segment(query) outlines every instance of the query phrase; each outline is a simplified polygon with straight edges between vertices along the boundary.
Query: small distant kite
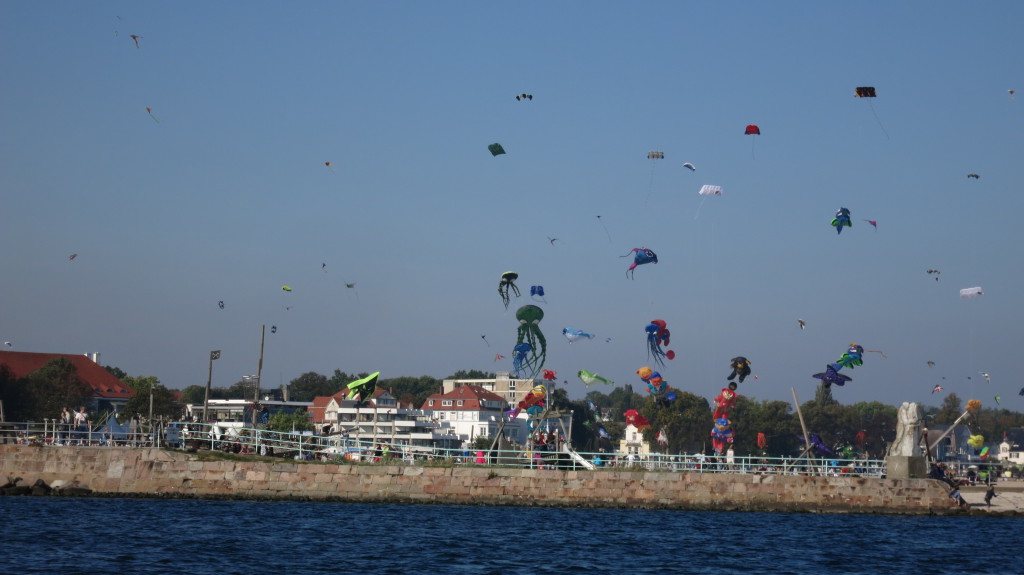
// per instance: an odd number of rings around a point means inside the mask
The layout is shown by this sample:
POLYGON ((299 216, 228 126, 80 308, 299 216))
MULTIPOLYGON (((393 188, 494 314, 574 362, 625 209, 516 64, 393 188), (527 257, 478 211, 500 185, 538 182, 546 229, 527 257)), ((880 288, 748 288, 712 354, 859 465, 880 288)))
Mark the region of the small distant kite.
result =
POLYGON ((875 87, 856 87, 855 90, 855 97, 860 98, 876 98, 876 91, 875 87))
POLYGON ((874 229, 877 230, 877 221, 875 220, 865 219, 862 221, 864 221, 870 224, 874 229))
POLYGON ((9 341, 5 341, 4 344, 5 345, 8 347, 12 347, 13 343, 9 341))
POLYGON ((967 175, 968 178, 979 179, 980 179, 980 175, 976 173, 971 173, 967 175))
POLYGON ((483 334, 480 336, 487 346, 490 347, 490 345, 486 338, 486 336, 487 335, 483 334))
POLYGON ((628 268, 626 273, 627 277, 633 278, 633 272, 637 266, 651 263, 658 264, 658 257, 652 250, 645 248, 633 248, 631 252, 619 257, 629 257, 630 254, 634 254, 634 261, 628 268))
POLYGON ((986 372, 979 372, 979 374, 983 376, 983 377, 986 381, 986 383, 991 383, 991 379, 989 374, 986 372))
POLYGON ((76 259, 78 255, 77 253, 73 253, 72 255, 71 253, 68 259, 70 260, 68 261, 72 261, 76 259))
POLYGON ((933 389, 931 393, 933 394, 943 390, 944 389, 941 385, 937 384, 933 387, 933 389))
POLYGON ((555 242, 556 240, 557 242, 558 238, 550 237, 551 236, 547 237, 547 238, 550 244, 553 246, 555 242))
POLYGON ((501 360, 504 359, 505 356, 504 356, 500 354, 496 354, 494 360, 496 362, 501 360))
POLYGON ((997 405, 1000 405, 1001 403, 1001 396, 999 395, 994 396, 994 398, 997 405))
POLYGON ((158 119, 153 115, 151 107, 148 106, 145 108, 147 112, 154 121, 155 122, 159 124, 160 123, 159 119, 158 119))
POLYGON ((506 271, 501 275, 498 290, 500 296, 506 309, 507 309, 511 299, 511 294, 514 294, 517 298, 521 296, 519 289, 515 282, 518 278, 518 273, 514 271, 506 271))
POLYGON ((494 143, 490 145, 489 144, 488 149, 493 156, 501 155, 506 154, 504 149, 500 143, 494 143))
POLYGON ((274 334, 276 334, 277 330, 277 326, 276 325, 272 325, 271 329, 271 333, 274 334))
POLYGON ((982 287, 978 286, 979 287, 973 287, 962 289, 960 291, 960 297, 966 299, 972 299, 984 294, 982 287))
POLYGON ((614 382, 595 373, 584 370, 579 370, 578 375, 579 379, 587 386, 598 384, 605 384, 614 386, 614 382))
POLYGON ((287 285, 281 287, 281 289, 286 292, 292 292, 293 290, 293 288, 287 285))
MULTIPOLYGON (((759 127, 756 125, 751 124, 746 126, 745 131, 745 135, 760 135, 761 133, 759 127)), ((752 139, 751 150, 752 158, 754 158, 754 143, 756 139, 752 139)))
POLYGON ((543 286, 535 285, 530 287, 530 295, 532 300, 542 303, 547 303, 544 298, 545 294, 543 286))
POLYGON ((1013 89, 1008 89, 1007 91, 1011 99, 1011 100, 1015 99, 1015 90, 1013 89))
POLYGON ((836 228, 837 234, 841 234, 843 227, 852 227, 850 210, 842 206, 837 212, 831 223, 832 226, 836 228))
POLYGON ((929 269, 925 272, 930 275, 934 274, 935 276, 935 281, 939 281, 939 277, 941 273, 941 271, 937 269, 929 269))
POLYGON ((805 329, 806 325, 806 324, 805 320, 799 318, 798 317, 797 322, 801 330, 805 329))
POLYGON ((219 300, 221 301, 218 301, 218 305, 219 309, 225 309, 225 304, 223 300, 219 300))
POLYGON ((594 339, 595 335, 577 329, 566 327, 561 331, 570 344, 581 339, 594 339))
POLYGON ((649 159, 664 159, 664 153, 661 151, 650 151, 647 155, 648 160, 649 159))
POLYGON ((723 195, 723 187, 716 185, 703 185, 699 191, 698 194, 702 196, 719 196, 723 195))
POLYGON ((322 263, 322 269, 321 267, 322 273, 328 273, 328 271, 326 268, 326 263, 322 263))
POLYGON ((530 94, 523 93, 516 96, 516 100, 518 101, 527 100, 532 100, 533 96, 530 94))
POLYGON ((353 282, 349 283, 344 283, 345 287, 349 289, 351 289, 355 288, 356 284, 356 282, 353 282))
POLYGON ((135 45, 138 50, 139 46, 139 40, 143 38, 142 36, 134 34, 133 34, 129 37, 133 40, 135 45))
POLYGON ((692 171, 693 171, 697 170, 694 164, 689 162, 686 162, 681 165, 686 168, 687 168, 692 171))
POLYGON ((933 367, 936 365, 934 361, 927 361, 926 363, 929 367, 933 367))
POLYGON ((610 233, 607 228, 604 224, 601 215, 597 215, 596 217, 604 230, 609 240, 609 243, 612 243, 611 236, 610 238, 610 233))
POLYGON ((331 173, 336 173, 334 169, 333 168, 332 163, 329 161, 325 161, 324 164, 327 167, 333 172, 331 173))

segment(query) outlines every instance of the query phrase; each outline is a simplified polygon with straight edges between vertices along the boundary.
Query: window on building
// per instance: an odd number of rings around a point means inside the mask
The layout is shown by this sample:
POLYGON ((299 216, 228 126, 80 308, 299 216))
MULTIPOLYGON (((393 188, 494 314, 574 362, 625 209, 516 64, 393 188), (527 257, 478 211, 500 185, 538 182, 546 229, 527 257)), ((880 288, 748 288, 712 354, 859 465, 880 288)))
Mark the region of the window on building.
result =
POLYGON ((447 406, 449 407, 453 405, 453 400, 449 400, 442 400, 441 406, 447 406))
POLYGON ((434 401, 436 400, 430 399, 428 405, 432 407, 434 406, 434 401))
POLYGON ((460 407, 464 405, 464 400, 458 400, 457 402, 457 406, 461 406, 460 407))

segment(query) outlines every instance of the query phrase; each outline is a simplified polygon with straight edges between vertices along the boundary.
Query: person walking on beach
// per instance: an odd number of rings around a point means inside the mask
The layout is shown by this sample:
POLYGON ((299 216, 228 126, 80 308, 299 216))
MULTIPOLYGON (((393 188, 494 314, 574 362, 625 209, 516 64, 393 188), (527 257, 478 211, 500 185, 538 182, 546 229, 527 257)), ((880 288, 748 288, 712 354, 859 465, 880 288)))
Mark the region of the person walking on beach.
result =
POLYGON ((991 499, 997 496, 995 492, 995 486, 996 485, 992 484, 987 491, 984 498, 987 508, 991 508, 991 499))

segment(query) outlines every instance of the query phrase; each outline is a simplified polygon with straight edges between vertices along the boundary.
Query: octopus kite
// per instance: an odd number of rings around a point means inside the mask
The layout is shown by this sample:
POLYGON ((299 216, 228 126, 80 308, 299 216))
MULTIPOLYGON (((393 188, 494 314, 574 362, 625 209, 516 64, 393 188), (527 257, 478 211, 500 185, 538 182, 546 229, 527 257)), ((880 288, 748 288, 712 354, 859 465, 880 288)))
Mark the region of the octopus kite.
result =
POLYGON ((635 248, 625 255, 619 257, 629 257, 630 254, 634 254, 634 260, 627 270, 627 277, 632 279, 634 270, 637 266, 652 263, 658 264, 658 257, 652 250, 645 248, 635 248))
POLYGON ((837 212, 835 217, 830 224, 837 229, 837 234, 841 234, 843 227, 852 227, 851 216, 850 210, 842 206, 837 212))
POLYGON ((515 282, 518 278, 518 273, 514 271, 506 271, 501 276, 499 284, 498 291, 501 297, 505 307, 507 309, 510 302, 510 293, 515 295, 518 298, 521 294, 518 287, 515 282))
POLYGON ((727 378, 727 380, 731 381, 738 376, 739 383, 743 382, 745 378, 751 374, 750 362, 744 357, 739 356, 732 358, 730 366, 732 371, 727 378))
POLYGON ((516 317, 520 324, 517 331, 517 340, 513 355, 513 368, 517 378, 533 379, 542 369, 546 358, 546 340, 538 325, 544 316, 543 310, 536 305, 524 305, 516 311, 516 317))
POLYGON ((670 342, 670 332, 667 328, 667 324, 664 320, 656 319, 644 327, 647 337, 649 357, 653 357, 654 361, 663 368, 664 364, 663 357, 673 361, 675 354, 672 350, 663 350, 663 346, 668 346, 670 342))

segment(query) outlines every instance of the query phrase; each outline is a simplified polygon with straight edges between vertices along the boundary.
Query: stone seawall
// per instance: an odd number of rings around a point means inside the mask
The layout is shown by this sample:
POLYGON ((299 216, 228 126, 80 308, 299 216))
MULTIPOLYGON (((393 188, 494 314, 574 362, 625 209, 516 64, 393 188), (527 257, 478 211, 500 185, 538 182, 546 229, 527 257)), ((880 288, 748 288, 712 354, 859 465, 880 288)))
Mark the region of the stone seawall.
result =
POLYGON ((326 500, 364 502, 694 509, 863 513, 942 514, 959 512, 940 482, 926 479, 892 479, 766 475, 733 473, 555 470, 484 467, 436 467, 413 465, 355 465, 286 461, 211 460, 210 456, 157 449, 46 447, 0 445, 0 479, 19 476, 29 485, 37 480, 74 482, 97 493, 154 497, 326 500))

